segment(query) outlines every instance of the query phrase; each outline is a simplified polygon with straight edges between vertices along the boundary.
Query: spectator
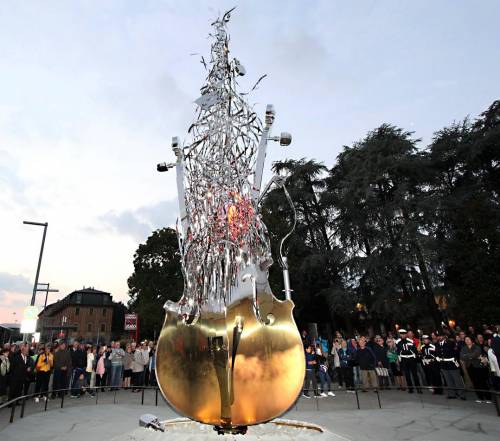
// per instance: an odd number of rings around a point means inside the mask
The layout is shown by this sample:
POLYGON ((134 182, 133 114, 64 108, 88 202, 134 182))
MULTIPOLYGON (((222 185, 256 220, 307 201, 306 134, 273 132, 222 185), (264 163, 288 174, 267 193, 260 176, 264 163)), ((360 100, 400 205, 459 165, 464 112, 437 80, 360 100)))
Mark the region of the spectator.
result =
POLYGON ((301 335, 302 341, 304 348, 306 348, 310 345, 312 341, 306 330, 303 330, 301 335))
POLYGON ((374 353, 372 349, 366 346, 367 341, 365 336, 361 336, 359 339, 359 347, 355 355, 355 359, 359 365, 363 386, 362 392, 366 392, 366 388, 372 388, 376 389, 378 386, 377 380, 377 376, 375 371, 376 363, 376 358, 374 353))
POLYGON ((153 345, 150 350, 149 367, 149 371, 150 373, 149 378, 149 382, 148 384, 152 386, 157 386, 155 370, 156 362, 156 349, 153 345))
POLYGON ((34 368, 33 361, 29 356, 29 348, 27 344, 23 344, 20 348, 20 350, 13 354, 10 363, 9 388, 9 401, 19 397, 20 396, 27 393, 30 382, 30 379, 33 373, 34 368))
POLYGON ((10 348, 9 346, 5 345, 0 353, 0 404, 7 400, 7 387, 10 369, 10 362, 9 358, 10 348))
MULTIPOLYGON (((459 354, 465 343, 465 337, 466 335, 464 331, 459 331, 457 335, 456 336, 456 347, 459 354)), ((469 327, 469 331, 471 328, 474 329, 472 327, 469 327)), ((473 335, 475 334, 470 334, 473 335)))
POLYGON ((134 358, 132 365, 132 382, 134 387, 133 392, 140 392, 141 388, 144 384, 144 368, 149 360, 148 355, 144 348, 142 344, 139 348, 136 348, 136 344, 132 343, 132 353, 134 358))
POLYGON ((474 389, 476 389, 476 394, 478 398, 475 402, 480 403, 491 403, 491 394, 483 391, 488 390, 488 378, 487 359, 485 360, 481 352, 481 349, 479 345, 475 344, 470 336, 466 336, 460 354, 460 359, 463 361, 473 385, 474 389))
POLYGON ((491 382, 493 387, 495 391, 500 391, 500 367, 496 356, 492 347, 491 348, 491 343, 493 336, 489 341, 489 348, 487 354, 490 373, 491 382))
POLYGON ((331 390, 331 378, 328 372, 328 363, 327 359, 323 354, 320 348, 318 346, 317 351, 317 361, 319 366, 318 370, 321 386, 321 391, 320 395, 324 397, 328 395, 334 397, 335 395, 331 390))
POLYGON ((120 347, 120 341, 115 341, 109 357, 109 359, 111 362, 111 379, 110 383, 111 387, 111 390, 116 390, 121 386, 123 374, 123 363, 125 355, 125 351, 120 347))
POLYGON ((66 347, 65 342, 61 342, 55 350, 53 360, 54 375, 53 382, 53 390, 52 397, 56 396, 54 391, 60 391, 56 393, 60 396, 66 393, 59 390, 66 389, 68 386, 68 376, 72 369, 71 358, 70 352, 66 347))
POLYGON ((304 386, 303 395, 306 398, 310 398, 309 392, 311 384, 315 396, 318 397, 319 396, 316 375, 317 364, 316 355, 313 347, 314 346, 310 345, 305 348, 305 361, 306 365, 304 386))
POLYGON ((91 396, 95 395, 92 388, 92 381, 95 374, 96 365, 97 361, 96 356, 96 349, 92 345, 88 345, 87 349, 86 358, 85 379, 85 383, 88 391, 91 396))
POLYGON ((106 391, 104 387, 106 385, 107 373, 105 361, 106 359, 106 353, 107 347, 104 345, 99 348, 99 352, 97 356, 96 371, 96 388, 100 387, 102 392, 106 391))
POLYGON ((334 375, 335 374, 338 381, 339 387, 340 389, 345 381, 342 376, 342 372, 340 366, 340 360, 338 351, 341 347, 339 338, 335 338, 332 346, 331 355, 331 363, 329 363, 334 365, 329 367, 332 373, 331 378, 335 378, 334 375))
POLYGON ((131 345, 127 343, 126 347, 123 363, 124 370, 123 387, 130 387, 131 383, 130 385, 132 374, 132 366, 134 358, 131 352, 131 345))
POLYGON ((85 375, 85 371, 87 363, 87 356, 79 342, 75 341, 71 350, 72 373, 71 382, 71 398, 79 398, 84 381, 85 375))
POLYGON ((35 365, 36 379, 35 393, 40 394, 34 399, 37 403, 42 396, 44 400, 47 400, 49 382, 51 373, 53 369, 54 362, 53 355, 50 350, 50 346, 47 344, 43 349, 42 353, 38 355, 35 365))
POLYGON ((339 377, 343 382, 348 392, 352 392, 354 388, 353 371, 353 355, 352 351, 348 347, 346 340, 342 339, 341 342, 340 347, 337 351, 340 367, 340 375, 339 377))
POLYGON ((151 350, 152 346, 152 342, 148 342, 147 340, 143 342, 142 342, 141 346, 146 353, 146 357, 147 362, 144 368, 144 385, 147 386, 149 385, 150 373, 150 360, 152 355, 151 350))
POLYGON ((379 384, 382 389, 389 388, 389 364, 387 356, 387 350, 385 346, 383 338, 379 334, 375 338, 375 343, 372 348, 376 358, 376 371, 378 379, 379 384))
POLYGON ((389 363, 390 371, 395 385, 398 386, 398 390, 406 390, 403 376, 400 368, 399 361, 399 357, 395 341, 392 337, 387 339, 387 358, 389 363))
POLYGON ((356 354, 358 349, 358 345, 356 339, 353 338, 349 340, 348 346, 350 349, 352 353, 353 374, 354 384, 357 386, 362 384, 361 374, 360 369, 358 362, 356 358, 356 354))

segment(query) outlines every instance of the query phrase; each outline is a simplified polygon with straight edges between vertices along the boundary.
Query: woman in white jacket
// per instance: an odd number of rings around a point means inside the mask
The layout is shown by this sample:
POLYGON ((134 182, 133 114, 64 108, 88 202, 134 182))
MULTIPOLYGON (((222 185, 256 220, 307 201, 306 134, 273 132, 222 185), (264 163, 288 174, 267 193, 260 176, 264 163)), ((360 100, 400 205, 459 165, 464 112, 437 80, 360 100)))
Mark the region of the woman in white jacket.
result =
POLYGON ((135 388, 131 391, 135 392, 139 392, 144 383, 144 368, 147 364, 149 360, 149 356, 147 351, 142 345, 138 348, 136 348, 136 343, 132 343, 132 349, 131 353, 133 354, 132 371, 132 383, 135 388))
POLYGON ((491 382, 493 386, 494 390, 500 390, 500 369, 499 365, 498 360, 492 348, 489 348, 487 352, 488 357, 488 361, 491 378, 491 382))

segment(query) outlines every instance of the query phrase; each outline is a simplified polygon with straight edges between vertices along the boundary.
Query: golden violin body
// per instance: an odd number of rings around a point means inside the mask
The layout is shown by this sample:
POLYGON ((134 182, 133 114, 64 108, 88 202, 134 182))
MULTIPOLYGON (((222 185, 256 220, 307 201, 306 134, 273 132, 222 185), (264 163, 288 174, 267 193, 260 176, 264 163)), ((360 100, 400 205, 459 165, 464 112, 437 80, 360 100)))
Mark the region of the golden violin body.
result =
POLYGON ((304 353, 301 339, 292 315, 293 304, 291 300, 278 301, 267 288, 255 301, 253 296, 245 296, 233 301, 221 312, 201 311, 195 323, 188 324, 175 312, 168 310, 157 347, 156 375, 163 395, 178 412, 198 422, 224 427, 246 426, 268 421, 281 415, 293 405, 302 387, 305 371, 304 353))

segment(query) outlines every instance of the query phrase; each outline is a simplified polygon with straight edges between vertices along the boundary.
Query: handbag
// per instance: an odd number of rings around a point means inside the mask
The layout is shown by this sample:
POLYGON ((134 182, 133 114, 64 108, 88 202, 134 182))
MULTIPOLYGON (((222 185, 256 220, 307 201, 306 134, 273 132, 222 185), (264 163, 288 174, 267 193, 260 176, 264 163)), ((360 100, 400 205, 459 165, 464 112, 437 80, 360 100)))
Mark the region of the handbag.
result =
POLYGON ((384 377, 388 377, 389 375, 388 369, 383 367, 377 367, 375 368, 377 376, 384 377))

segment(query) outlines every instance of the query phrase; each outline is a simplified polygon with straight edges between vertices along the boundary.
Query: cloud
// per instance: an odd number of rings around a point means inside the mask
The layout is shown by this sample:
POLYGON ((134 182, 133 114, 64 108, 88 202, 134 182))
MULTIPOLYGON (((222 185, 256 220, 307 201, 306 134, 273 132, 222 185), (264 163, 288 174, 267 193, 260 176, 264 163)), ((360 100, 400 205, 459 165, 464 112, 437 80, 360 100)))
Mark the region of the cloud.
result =
POLYGON ((3 320, 8 320, 9 314, 29 304, 33 287, 32 282, 26 277, 21 275, 17 275, 5 272, 0 272, 0 299, 2 316, 3 320))
POLYGON ((175 200, 163 201, 153 204, 140 207, 134 210, 127 210, 119 212, 113 211, 108 212, 99 217, 100 224, 99 230, 110 228, 118 234, 130 235, 135 239, 142 241, 150 235, 153 230, 167 226, 172 226, 175 222, 177 214, 177 204, 175 200))
POLYGON ((0 272, 0 292, 6 292, 6 291, 19 293, 32 291, 33 285, 31 281, 27 277, 20 275, 11 274, 6 272, 0 272))

